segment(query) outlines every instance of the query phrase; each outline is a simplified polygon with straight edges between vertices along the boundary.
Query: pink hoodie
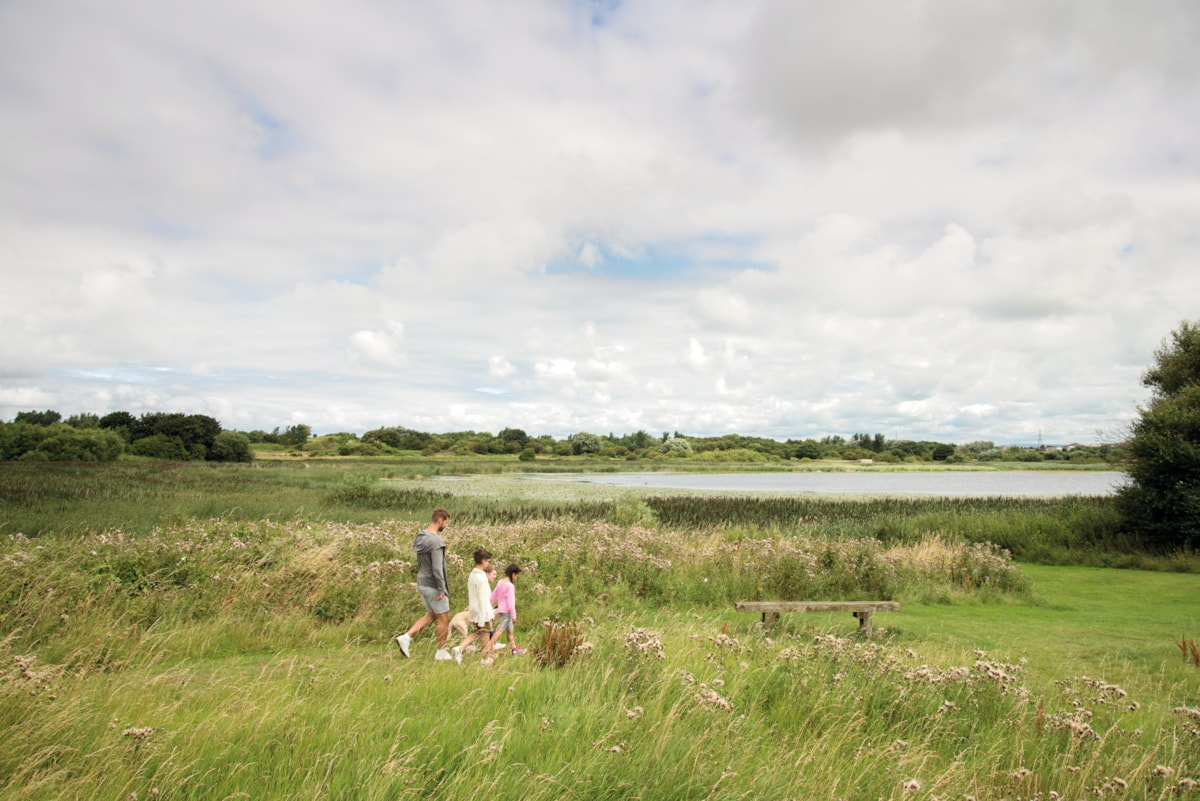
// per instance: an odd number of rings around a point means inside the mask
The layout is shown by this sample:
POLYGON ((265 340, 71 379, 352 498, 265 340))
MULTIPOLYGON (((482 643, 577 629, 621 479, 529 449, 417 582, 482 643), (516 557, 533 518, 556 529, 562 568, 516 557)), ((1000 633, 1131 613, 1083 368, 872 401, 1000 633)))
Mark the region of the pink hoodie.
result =
POLYGON ((490 597, 491 604, 496 605, 498 613, 505 613, 511 616, 513 620, 516 620, 515 598, 515 586, 511 581, 505 580, 498 582, 490 597))

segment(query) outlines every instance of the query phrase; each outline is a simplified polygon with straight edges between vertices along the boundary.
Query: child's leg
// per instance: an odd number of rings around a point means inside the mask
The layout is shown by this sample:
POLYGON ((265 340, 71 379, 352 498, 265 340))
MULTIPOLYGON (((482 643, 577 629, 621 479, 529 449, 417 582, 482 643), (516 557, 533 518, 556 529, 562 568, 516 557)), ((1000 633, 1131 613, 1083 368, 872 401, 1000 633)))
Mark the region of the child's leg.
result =
POLYGON ((480 635, 482 645, 481 652, 481 659, 492 659, 492 648, 494 636, 490 628, 481 630, 480 635))

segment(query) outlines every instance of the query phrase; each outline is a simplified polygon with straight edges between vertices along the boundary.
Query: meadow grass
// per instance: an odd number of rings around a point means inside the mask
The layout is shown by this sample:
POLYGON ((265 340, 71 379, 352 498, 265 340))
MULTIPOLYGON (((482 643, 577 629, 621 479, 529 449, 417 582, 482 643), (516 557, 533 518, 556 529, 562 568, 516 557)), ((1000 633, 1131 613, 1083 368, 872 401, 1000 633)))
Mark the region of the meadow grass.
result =
POLYGON ((1016 567, 999 552, 933 537, 916 544, 846 543, 735 529, 703 533, 575 520, 532 520, 517 526, 451 525, 452 580, 465 585, 465 555, 479 543, 489 543, 500 561, 521 560, 519 635, 532 646, 543 620, 578 624, 588 645, 560 670, 526 657, 502 656, 495 665, 433 663, 431 638, 423 633, 407 661, 389 640, 419 614, 407 544, 421 518, 356 525, 217 519, 170 526, 137 537, 114 531, 84 535, 5 538, 0 549, 0 722, 7 737, 0 755, 0 798, 467 798, 882 798, 1185 797, 1200 773, 1200 671, 1182 659, 1173 637, 1196 634, 1200 594, 1193 576, 1079 568, 1016 567), (732 600, 763 590, 767 595, 888 595, 902 599, 902 611, 876 616, 876 639, 862 640, 850 615, 785 615, 772 631, 732 609, 732 600))
MULTIPOLYGON (((850 617, 798 616, 767 632, 752 617, 709 608, 694 611, 597 605, 582 622, 593 648, 562 669, 541 668, 525 657, 502 656, 496 665, 434 663, 428 636, 419 637, 408 661, 389 642, 358 643, 348 622, 316 635, 311 619, 291 630, 310 642, 241 649, 230 639, 225 654, 182 660, 172 651, 198 636, 215 636, 211 628, 143 631, 138 655, 128 663, 61 669, 10 651, 0 690, 7 744, 0 754, 0 798, 469 798, 481 794, 501 798, 991 798, 1186 798, 1200 762, 1195 670, 1170 653, 1168 614, 1137 631, 1152 668, 1119 656, 1081 664, 1041 623, 978 615, 976 603, 892 613, 883 638, 861 640, 850 617), (938 614, 958 611, 953 629, 1008 643, 987 653, 949 636, 938 614)), ((1067 574, 1044 600, 1057 610, 1055 632, 1086 631, 1106 609, 1093 603, 1076 608, 1071 597, 1089 582, 1067 574)), ((1186 577, 1154 574, 1132 592, 1116 591, 1110 603, 1145 622, 1157 609, 1148 596, 1174 593, 1186 577)))
POLYGON ((1003 799, 1195 797, 1200 776, 1200 670, 1185 659, 1175 641, 1200 636, 1200 586, 1193 574, 1014 564, 1010 553, 985 541, 988 530, 1043 556, 1092 549, 1108 512, 1088 503, 864 503, 769 505, 738 498, 704 506, 707 518, 673 523, 653 496, 573 486, 571 496, 552 496, 496 478, 433 483, 384 465, 172 466, 120 463, 93 471, 60 465, 0 470, 0 732, 0 799, 601 798, 1003 799), (559 668, 529 656, 501 656, 495 665, 434 663, 429 633, 419 636, 407 661, 390 639, 419 615, 410 542, 434 502, 455 511, 448 535, 452 587, 464 586, 472 549, 486 545, 499 563, 520 562, 518 638, 536 647, 544 624, 577 626, 586 644, 559 668), (876 637, 864 641, 850 615, 784 615, 772 630, 732 608, 735 601, 764 598, 900 600, 901 611, 876 615, 876 637))

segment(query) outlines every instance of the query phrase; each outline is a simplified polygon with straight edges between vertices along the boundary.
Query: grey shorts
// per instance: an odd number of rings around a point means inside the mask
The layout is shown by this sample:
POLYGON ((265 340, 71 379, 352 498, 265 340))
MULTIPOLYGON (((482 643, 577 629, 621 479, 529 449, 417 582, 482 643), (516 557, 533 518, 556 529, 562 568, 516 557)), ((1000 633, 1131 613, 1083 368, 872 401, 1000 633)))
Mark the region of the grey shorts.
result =
POLYGON ((507 631, 511 632, 514 628, 513 623, 513 619, 508 613, 498 613, 494 627, 494 633, 498 635, 503 632, 507 631))
POLYGON ((436 588, 427 587, 422 585, 416 585, 421 596, 424 605, 427 611, 437 614, 445 614, 449 612, 450 607, 450 603, 448 594, 443 596, 441 600, 437 600, 440 591, 436 588))

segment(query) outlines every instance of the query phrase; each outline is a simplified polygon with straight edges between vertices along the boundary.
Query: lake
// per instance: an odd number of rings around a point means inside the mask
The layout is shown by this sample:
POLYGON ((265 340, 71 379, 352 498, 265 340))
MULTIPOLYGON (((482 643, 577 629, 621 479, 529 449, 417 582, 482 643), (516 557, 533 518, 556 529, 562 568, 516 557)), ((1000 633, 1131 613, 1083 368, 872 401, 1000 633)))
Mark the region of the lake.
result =
POLYGON ((522 474, 528 480, 590 483, 656 489, 833 494, 847 493, 958 496, 1058 496, 1075 495, 1098 496, 1111 495, 1128 480, 1124 473, 1113 471, 1003 471, 872 472, 866 471, 840 472, 814 472, 781 473, 692 473, 522 474))

